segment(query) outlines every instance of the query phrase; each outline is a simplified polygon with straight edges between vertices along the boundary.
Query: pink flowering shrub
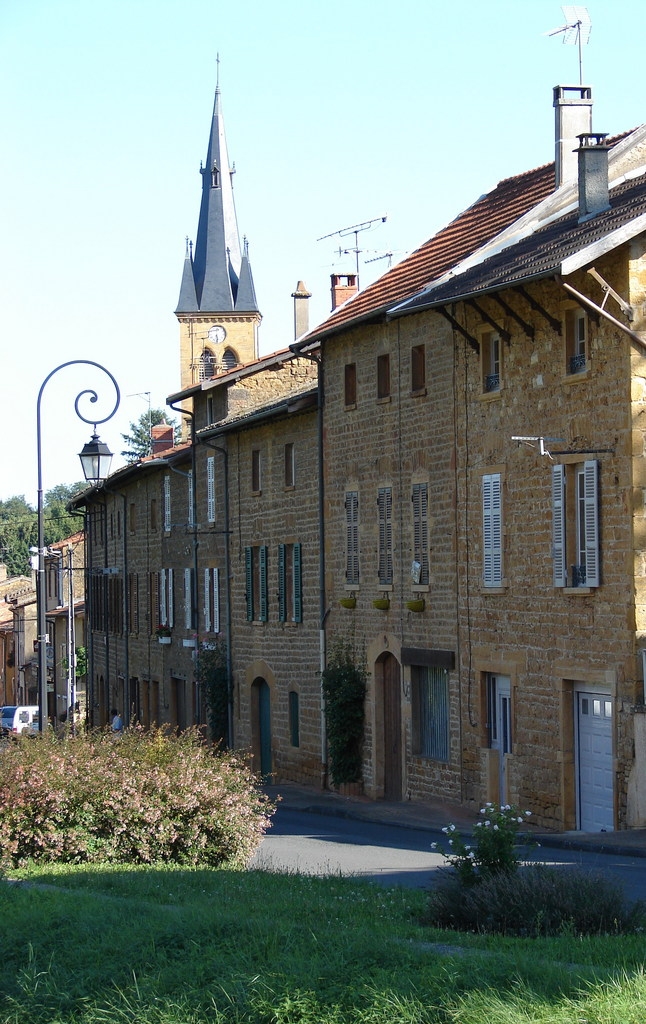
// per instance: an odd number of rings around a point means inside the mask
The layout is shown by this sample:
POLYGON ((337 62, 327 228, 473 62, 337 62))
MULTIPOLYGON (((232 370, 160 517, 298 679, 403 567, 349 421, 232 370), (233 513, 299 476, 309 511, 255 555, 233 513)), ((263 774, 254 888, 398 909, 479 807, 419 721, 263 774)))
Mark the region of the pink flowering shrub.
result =
POLYGON ((3 749, 0 779, 0 860, 6 865, 18 866, 29 860, 73 862, 149 863, 163 861, 192 865, 219 865, 244 866, 255 852, 269 824, 274 807, 258 787, 247 765, 235 753, 213 753, 192 730, 175 737, 161 730, 149 732, 133 728, 116 741, 110 734, 97 732, 59 740, 52 734, 10 743, 3 749))

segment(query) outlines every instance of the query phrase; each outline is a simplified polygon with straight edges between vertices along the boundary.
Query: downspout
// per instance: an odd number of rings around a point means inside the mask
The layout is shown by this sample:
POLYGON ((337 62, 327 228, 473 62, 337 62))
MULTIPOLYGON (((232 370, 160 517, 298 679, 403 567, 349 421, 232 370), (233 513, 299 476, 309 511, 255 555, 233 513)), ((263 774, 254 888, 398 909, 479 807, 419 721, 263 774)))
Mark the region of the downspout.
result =
POLYGON ((321 775, 321 788, 326 789, 328 785, 328 749, 324 699, 322 685, 323 673, 326 668, 326 637, 325 624, 327 615, 325 581, 324 478, 323 437, 324 388, 323 384, 324 372, 321 357, 300 350, 297 345, 289 345, 290 350, 296 355, 307 358, 317 364, 317 439, 318 461, 318 517, 319 539, 319 665, 321 685, 320 702, 321 775))
MULTIPOLYGON (((193 513, 192 532, 193 576, 191 597, 192 605, 192 627, 196 634, 197 650, 199 652, 199 638, 198 589, 198 520, 197 487, 196 443, 195 414, 193 410, 187 410, 172 403, 168 403, 171 408, 182 415, 190 417, 191 423, 190 439, 191 443, 191 482, 193 513)), ((192 714, 195 719, 195 706, 192 714)))
POLYGON ((224 509, 225 559, 226 594, 226 661, 228 704, 228 741, 229 749, 234 749, 234 717, 232 655, 231 645, 232 641, 231 579, 230 564, 229 485, 228 450, 205 440, 200 439, 199 443, 222 454, 224 462, 224 490, 225 494, 224 509))

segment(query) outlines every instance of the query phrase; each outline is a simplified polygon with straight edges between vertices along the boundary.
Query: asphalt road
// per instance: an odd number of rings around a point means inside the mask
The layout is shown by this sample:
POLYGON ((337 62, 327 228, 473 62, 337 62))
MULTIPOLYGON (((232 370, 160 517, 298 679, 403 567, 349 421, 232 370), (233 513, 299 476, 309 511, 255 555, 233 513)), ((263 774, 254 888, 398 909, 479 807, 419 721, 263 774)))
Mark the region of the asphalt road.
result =
MULTIPOLYGON (((251 865, 264 870, 321 875, 338 874, 362 877, 386 886, 403 886, 425 888, 432 884, 434 875, 445 863, 441 854, 431 849, 431 843, 445 841, 445 836, 425 831, 298 811, 279 806, 273 818, 273 823, 251 865)), ((528 850, 526 859, 567 868, 578 867, 599 873, 608 874, 622 884, 628 898, 646 900, 646 858, 624 856, 540 847, 528 850)))

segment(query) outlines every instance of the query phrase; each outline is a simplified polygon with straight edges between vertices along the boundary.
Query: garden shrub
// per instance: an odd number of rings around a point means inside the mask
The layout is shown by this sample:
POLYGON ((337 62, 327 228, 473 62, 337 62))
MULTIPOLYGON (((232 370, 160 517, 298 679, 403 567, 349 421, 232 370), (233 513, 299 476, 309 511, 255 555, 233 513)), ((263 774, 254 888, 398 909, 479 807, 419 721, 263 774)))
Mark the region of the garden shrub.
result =
POLYGON ((644 923, 643 908, 639 905, 629 906, 618 884, 604 876, 572 868, 555 868, 536 864, 522 867, 516 872, 502 872, 483 878, 476 884, 464 885, 456 874, 448 871, 431 892, 425 923, 433 926, 473 932, 496 933, 512 936, 532 937, 551 936, 567 933, 575 935, 618 934, 638 931, 644 923))
MULTIPOLYGON (((516 870, 519 862, 515 847, 516 840, 519 829, 532 812, 527 811, 521 814, 516 807, 508 804, 499 806, 488 801, 480 811, 481 819, 475 825, 471 844, 467 844, 451 823, 441 830, 447 835, 450 852, 443 851, 448 864, 453 867, 463 885, 475 884, 483 878, 502 873, 510 874, 516 870)), ((438 844, 431 844, 434 849, 438 844)))
POLYGON ((367 671, 364 658, 358 656, 350 641, 339 638, 331 644, 327 666, 322 675, 322 686, 324 699, 331 774, 334 785, 361 781, 365 713, 364 706, 367 681, 367 671))
POLYGON ((229 684, 227 666, 227 646, 221 641, 215 640, 201 643, 199 647, 196 666, 196 677, 203 690, 207 709, 208 722, 212 740, 222 747, 226 747, 228 740, 229 684))
POLYGON ((38 861, 138 863, 169 862, 191 865, 246 865, 258 846, 270 821, 273 805, 258 788, 247 765, 232 753, 213 753, 191 729, 177 736, 158 730, 145 732, 139 728, 126 731, 120 739, 98 732, 58 740, 53 733, 9 743, 3 751, 0 784, 0 858, 5 865, 19 866, 31 858, 38 861))

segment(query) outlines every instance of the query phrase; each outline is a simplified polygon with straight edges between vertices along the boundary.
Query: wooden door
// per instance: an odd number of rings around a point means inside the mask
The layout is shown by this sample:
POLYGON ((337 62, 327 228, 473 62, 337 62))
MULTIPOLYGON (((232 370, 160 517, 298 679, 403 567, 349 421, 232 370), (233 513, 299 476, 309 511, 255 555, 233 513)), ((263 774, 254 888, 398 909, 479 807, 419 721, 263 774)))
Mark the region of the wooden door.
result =
POLYGON ((402 759, 401 736, 401 687, 399 663, 392 654, 386 654, 382 661, 383 687, 384 782, 384 799, 394 801, 402 800, 402 759))

